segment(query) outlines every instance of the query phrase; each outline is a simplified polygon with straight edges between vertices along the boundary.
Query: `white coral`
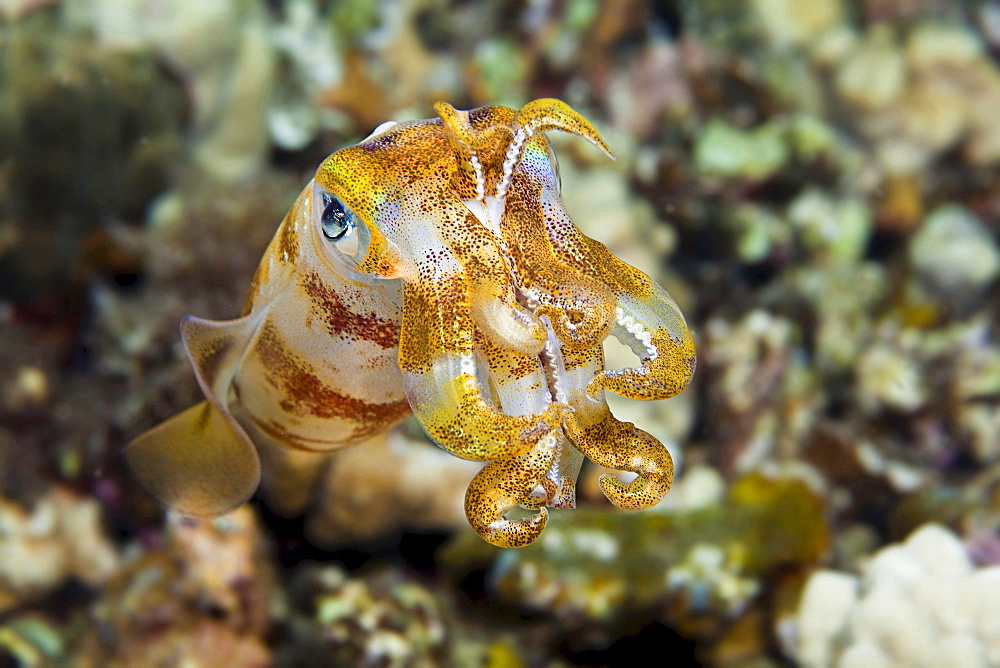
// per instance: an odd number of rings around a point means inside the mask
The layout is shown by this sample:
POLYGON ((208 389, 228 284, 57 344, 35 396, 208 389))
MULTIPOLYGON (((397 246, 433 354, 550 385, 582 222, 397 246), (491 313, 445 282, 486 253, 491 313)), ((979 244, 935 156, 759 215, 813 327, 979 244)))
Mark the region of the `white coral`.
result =
POLYGON ((939 525, 925 525, 900 544, 891 545, 878 552, 865 566, 860 577, 833 571, 818 571, 807 582, 797 617, 796 659, 804 666, 975 666, 998 665, 1000 657, 1000 567, 975 568, 957 536, 939 525))

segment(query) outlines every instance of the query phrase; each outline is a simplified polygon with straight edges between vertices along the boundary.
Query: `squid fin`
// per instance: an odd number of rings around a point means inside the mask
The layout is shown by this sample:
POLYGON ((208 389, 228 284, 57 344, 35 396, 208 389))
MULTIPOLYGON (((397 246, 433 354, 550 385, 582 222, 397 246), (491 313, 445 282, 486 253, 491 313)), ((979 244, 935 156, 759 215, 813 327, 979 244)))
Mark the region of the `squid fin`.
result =
POLYGON ((233 421, 230 415, 219 410, 210 401, 204 401, 186 410, 144 433, 131 442, 125 450, 126 459, 134 474, 158 502, 185 515, 200 516, 217 516, 235 509, 252 495, 260 481, 260 464, 255 450, 241 427, 233 421))
POLYGON ((262 314, 252 314, 234 321, 217 322, 188 317, 182 322, 181 332, 186 351, 207 400, 180 413, 136 438, 125 448, 125 457, 136 476, 156 500, 175 511, 192 516, 217 516, 231 511, 249 499, 259 484, 261 476, 260 461, 254 444, 227 407, 229 391, 244 354, 256 339, 262 314))

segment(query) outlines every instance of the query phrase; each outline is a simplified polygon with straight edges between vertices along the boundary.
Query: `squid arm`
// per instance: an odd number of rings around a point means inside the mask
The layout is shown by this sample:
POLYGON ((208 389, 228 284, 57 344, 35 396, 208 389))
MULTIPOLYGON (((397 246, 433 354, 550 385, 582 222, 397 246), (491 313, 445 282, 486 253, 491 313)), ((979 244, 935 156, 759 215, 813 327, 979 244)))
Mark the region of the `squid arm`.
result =
POLYGON ((541 414, 518 416, 503 414, 487 401, 482 381, 485 374, 474 344, 471 310, 467 303, 469 287, 462 276, 405 284, 403 294, 403 320, 400 333, 400 366, 403 373, 404 389, 411 408, 425 430, 442 447, 460 457, 478 461, 489 461, 519 456, 534 448, 541 439, 559 427, 566 406, 551 403, 541 414))

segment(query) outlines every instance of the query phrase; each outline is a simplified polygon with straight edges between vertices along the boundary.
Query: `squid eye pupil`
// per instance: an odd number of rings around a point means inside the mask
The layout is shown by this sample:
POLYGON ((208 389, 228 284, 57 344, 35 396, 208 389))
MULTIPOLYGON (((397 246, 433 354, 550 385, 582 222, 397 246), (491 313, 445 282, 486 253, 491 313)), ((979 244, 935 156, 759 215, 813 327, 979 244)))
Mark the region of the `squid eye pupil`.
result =
POLYGON ((344 238, 351 230, 353 226, 350 216, 343 203, 335 198, 330 198, 326 203, 321 218, 322 229, 324 236, 332 241, 338 241, 344 238))

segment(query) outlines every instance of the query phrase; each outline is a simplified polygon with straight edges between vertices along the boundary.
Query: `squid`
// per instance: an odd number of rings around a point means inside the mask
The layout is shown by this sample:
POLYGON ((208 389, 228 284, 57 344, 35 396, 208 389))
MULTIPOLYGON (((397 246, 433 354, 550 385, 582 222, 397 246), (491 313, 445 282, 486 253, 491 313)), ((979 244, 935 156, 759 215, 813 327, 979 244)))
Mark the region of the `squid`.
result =
POLYGON ((129 467, 157 501, 181 514, 210 517, 230 512, 250 498, 261 481, 261 444, 314 452, 329 452, 385 432, 412 413, 434 443, 456 456, 485 463, 468 487, 464 504, 470 526, 489 543, 517 548, 534 542, 546 525, 549 510, 574 508, 576 480, 584 458, 611 469, 637 474, 629 483, 610 473, 599 478, 602 491, 616 507, 633 510, 654 506, 670 489, 674 470, 668 450, 652 435, 611 415, 604 393, 645 400, 665 399, 681 392, 693 375, 696 357, 692 337, 677 304, 661 286, 576 228, 563 205, 555 156, 544 132, 558 130, 580 136, 611 157, 611 151, 591 123, 560 100, 539 98, 517 110, 496 105, 463 111, 438 102, 434 119, 384 123, 362 142, 333 153, 320 166, 279 227, 254 276, 241 318, 227 322, 186 317, 180 337, 206 399, 137 437, 124 450, 129 467), (634 368, 606 369, 602 345, 610 335, 629 347, 641 361, 634 368))

